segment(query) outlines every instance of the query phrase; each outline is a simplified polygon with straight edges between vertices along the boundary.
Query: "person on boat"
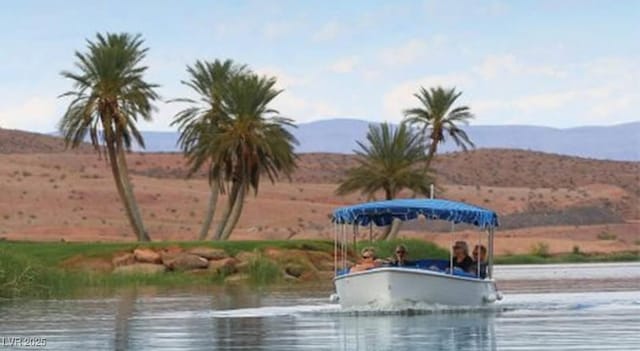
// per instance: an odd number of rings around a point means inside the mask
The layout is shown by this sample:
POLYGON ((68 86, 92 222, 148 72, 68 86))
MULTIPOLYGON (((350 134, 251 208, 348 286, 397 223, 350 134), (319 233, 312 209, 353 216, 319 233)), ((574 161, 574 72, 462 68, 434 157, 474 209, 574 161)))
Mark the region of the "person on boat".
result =
POLYGON ((367 247, 361 250, 361 261, 350 269, 350 272, 358 272, 367 270, 373 268, 377 267, 381 264, 376 260, 375 249, 371 247, 367 247))
POLYGON ((452 257, 454 269, 458 268, 465 272, 470 272, 471 269, 474 263, 472 259, 469 255, 468 244, 464 241, 456 241, 453 247, 453 257, 452 257))
POLYGON ((399 244, 395 249, 395 255, 389 258, 386 263, 390 266, 402 267, 411 266, 415 266, 415 262, 411 261, 407 259, 408 251, 405 245, 399 244))
POLYGON ((478 275, 479 272, 479 277, 483 279, 486 277, 487 265, 487 248, 483 245, 476 245, 472 252, 473 265, 472 265, 470 273, 478 275))

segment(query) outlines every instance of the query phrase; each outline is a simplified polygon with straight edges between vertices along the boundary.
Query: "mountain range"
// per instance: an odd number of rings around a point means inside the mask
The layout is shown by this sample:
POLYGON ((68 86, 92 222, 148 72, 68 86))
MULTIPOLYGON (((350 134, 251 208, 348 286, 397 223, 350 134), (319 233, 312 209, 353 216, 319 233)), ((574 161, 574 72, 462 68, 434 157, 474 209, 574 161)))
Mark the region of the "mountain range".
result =
MULTIPOLYGON (((468 126, 464 128, 474 142, 477 148, 497 148, 529 150, 591 158, 630 161, 640 161, 640 121, 609 126, 595 126, 560 129, 548 127, 521 125, 488 125, 468 126)), ((329 119, 298 124, 298 128, 291 130, 301 144, 295 150, 299 153, 324 152, 332 153, 351 154, 357 147, 356 141, 365 139, 368 127, 371 122, 357 119, 329 119)), ((146 152, 174 152, 179 150, 176 144, 178 132, 156 132, 148 131, 143 133, 146 143, 146 152)), ((449 152, 457 150, 453 143, 447 142, 440 148, 441 152, 449 152)))

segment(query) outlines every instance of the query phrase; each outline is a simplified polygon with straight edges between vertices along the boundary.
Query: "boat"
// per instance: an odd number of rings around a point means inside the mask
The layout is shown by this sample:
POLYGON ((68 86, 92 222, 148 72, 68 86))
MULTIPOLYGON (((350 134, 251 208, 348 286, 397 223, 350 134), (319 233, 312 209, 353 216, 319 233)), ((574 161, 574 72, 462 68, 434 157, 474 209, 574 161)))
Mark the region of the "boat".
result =
POLYGON ((420 304, 454 306, 486 306, 502 298, 502 294, 498 291, 493 276, 494 233, 498 225, 498 216, 494 211, 466 203, 442 199, 400 199, 365 203, 335 209, 332 214, 332 221, 334 225, 334 260, 335 272, 334 281, 336 292, 331 298, 339 302, 342 308, 369 306, 388 306, 420 304), (479 243, 485 237, 487 244, 487 253, 486 272, 481 275, 479 267, 476 274, 459 270, 453 266, 453 254, 451 250, 449 260, 427 258, 411 262, 411 266, 396 267, 383 265, 362 271, 352 272, 349 268, 348 252, 356 248, 359 231, 362 227, 369 227, 371 240, 372 226, 389 226, 395 221, 405 221, 414 220, 421 216, 428 220, 443 220, 452 223, 452 230, 458 222, 476 226, 479 230, 479 243), (353 234, 353 241, 349 236, 351 230, 353 234))

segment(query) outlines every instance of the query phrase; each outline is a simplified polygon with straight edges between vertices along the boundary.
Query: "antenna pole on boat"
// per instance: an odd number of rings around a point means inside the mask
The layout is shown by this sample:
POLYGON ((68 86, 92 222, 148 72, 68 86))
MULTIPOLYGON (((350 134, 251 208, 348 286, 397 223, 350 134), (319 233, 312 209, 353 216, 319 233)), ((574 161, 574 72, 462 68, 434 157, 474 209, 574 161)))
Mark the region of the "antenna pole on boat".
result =
POLYGON ((451 235, 452 241, 449 246, 450 254, 450 268, 449 272, 452 276, 453 274, 453 263, 454 257, 453 253, 454 237, 455 226, 455 222, 451 222, 451 235))
POLYGON ((433 199, 434 197, 435 190, 434 185, 435 184, 430 184, 430 198, 433 199))
POLYGON ((333 226, 333 274, 334 276, 338 276, 338 228, 339 224, 336 222, 333 226))
POLYGON ((494 228, 490 226, 488 233, 489 233, 488 248, 488 269, 487 274, 490 279, 494 278, 493 277, 493 267, 494 245, 494 228))
POLYGON ((354 254, 358 255, 357 254, 358 250, 357 249, 357 237, 359 233, 358 232, 358 224, 356 223, 354 223, 353 230, 353 246, 354 254))

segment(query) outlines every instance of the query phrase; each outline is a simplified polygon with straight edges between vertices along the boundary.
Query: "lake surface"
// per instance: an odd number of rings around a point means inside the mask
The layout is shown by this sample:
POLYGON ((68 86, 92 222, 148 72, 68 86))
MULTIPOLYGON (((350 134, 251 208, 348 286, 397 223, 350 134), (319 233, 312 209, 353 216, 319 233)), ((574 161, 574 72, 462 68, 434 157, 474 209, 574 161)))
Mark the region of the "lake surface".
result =
POLYGON ((221 288, 209 291, 120 291, 110 298, 0 302, 0 350, 243 350, 571 350, 640 350, 640 263, 612 264, 523 266, 496 267, 499 288, 506 294, 503 301, 489 308, 469 310, 416 306, 409 310, 343 310, 327 301, 332 286, 254 291, 248 288, 221 288), (17 338, 46 338, 46 347, 39 348, 11 347, 6 344, 17 338))

